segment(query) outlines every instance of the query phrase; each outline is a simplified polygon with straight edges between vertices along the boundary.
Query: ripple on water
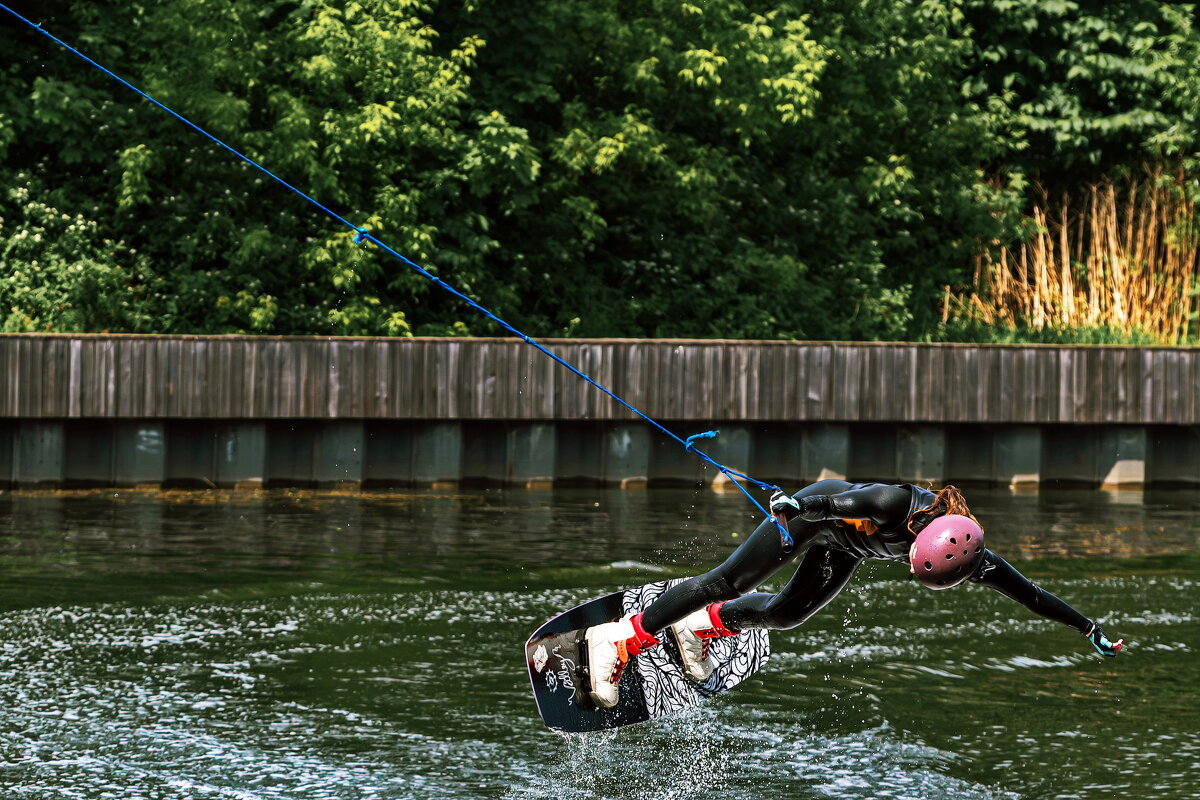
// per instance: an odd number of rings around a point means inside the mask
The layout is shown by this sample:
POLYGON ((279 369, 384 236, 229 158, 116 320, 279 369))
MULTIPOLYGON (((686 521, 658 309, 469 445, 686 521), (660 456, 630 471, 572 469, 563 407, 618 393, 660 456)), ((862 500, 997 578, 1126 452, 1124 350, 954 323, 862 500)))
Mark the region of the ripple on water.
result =
POLYGON ((462 683, 446 678, 458 668, 468 677, 478 665, 468 645, 492 624, 507 623, 499 639, 510 640, 543 612, 581 600, 580 593, 555 591, 532 594, 439 591, 391 596, 307 596, 269 601, 34 609, 0 615, 0 721, 10 796, 196 798, 337 798, 554 797, 695 797, 699 784, 708 798, 736 798, 766 786, 788 786, 801 797, 993 797, 989 790, 940 774, 946 756, 932 749, 900 744, 884 730, 837 738, 821 738, 794 721, 727 713, 729 706, 707 707, 661 723, 593 736, 552 735, 537 726, 519 674, 501 679, 496 702, 455 710, 462 683), (364 626, 374 631, 371 646, 386 653, 421 640, 432 653, 404 659, 402 672, 363 657, 364 626), (320 674, 309 665, 340 653, 350 659, 320 674), (425 704, 432 708, 432 724, 419 725, 419 715, 397 713, 425 704), (424 627, 441 631, 437 637, 425 636, 424 627))
MULTIPOLYGON (((586 737, 548 733, 537 723, 518 649, 525 635, 553 613, 600 593, 592 589, 486 591, 432 590, 391 594, 312 594, 235 602, 216 598, 148 604, 31 609, 0 615, 0 780, 11 797, 229 798, 271 800, 490 798, 748 798, 1009 798, 1014 780, 995 752, 1014 753, 1018 767, 1036 766, 1039 778, 1014 782, 1028 796, 1078 796, 1081 781, 1052 782, 1102 760, 1127 785, 1152 773, 1166 798, 1200 760, 1200 727, 1178 722, 1189 713, 1185 683, 1169 708, 1158 695, 1126 696, 1119 709, 1131 722, 1108 731, 1110 693, 1123 686, 1104 663, 1077 647, 1079 639, 978 591, 970 596, 981 622, 964 632, 953 610, 936 605, 909 611, 911 598, 890 582, 872 582, 847 598, 840 611, 773 638, 776 654, 758 680, 704 708, 648 725, 586 737), (976 739, 955 749, 952 735, 932 745, 913 733, 913 687, 940 686, 943 704, 967 703, 976 739), (1012 722, 1012 699, 1032 698, 1028 717, 1012 722)), ((1186 632, 1194 620, 1173 597, 1139 605, 1139 651, 1161 658, 1187 658, 1186 632)))
POLYGON ((820 737, 799 724, 768 715, 748 714, 732 725, 727 714, 704 708, 646 727, 589 735, 567 735, 556 748, 547 748, 548 762, 528 765, 521 772, 524 781, 503 795, 508 800, 519 798, 569 800, 587 798, 713 798, 717 800, 762 796, 809 798, 877 798, 993 800, 1017 795, 944 775, 944 770, 956 756, 923 744, 899 742, 894 731, 878 728, 840 737, 820 737))

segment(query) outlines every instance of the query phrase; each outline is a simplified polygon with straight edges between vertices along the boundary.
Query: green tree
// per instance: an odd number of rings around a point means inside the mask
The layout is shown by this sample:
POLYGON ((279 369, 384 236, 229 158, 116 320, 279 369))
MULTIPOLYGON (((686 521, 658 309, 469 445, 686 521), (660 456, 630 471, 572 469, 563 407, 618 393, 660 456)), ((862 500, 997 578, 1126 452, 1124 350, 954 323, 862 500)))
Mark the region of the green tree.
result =
POLYGON ((0 332, 38 332, 155 331, 155 321, 145 314, 148 271, 145 257, 138 257, 133 250, 102 236, 98 224, 81 214, 67 214, 39 200, 38 181, 18 173, 17 179, 26 183, 8 190, 7 200, 13 211, 10 218, 0 218, 0 313, 0 332))
MULTIPOLYGON (((980 244, 1018 237, 1027 176, 1068 184, 1152 157, 1184 157, 1194 151, 1200 81, 1193 6, 1142 0, 1125 4, 1021 0, 790 0, 458 2, 427 0, 139 0, 123 4, 52 0, 24 5, 54 32, 534 335, 917 338, 937 335, 943 286, 963 284, 980 244)), ((405 335, 497 332, 494 326, 399 262, 370 247, 292 194, 39 36, 5 21, 0 30, 0 124, 0 251, 7 254, 0 286, 1 317, 13 328, 405 335)))
POLYGON ((976 51, 966 66, 964 90, 981 105, 986 104, 995 110, 998 127, 1010 141, 1002 165, 1050 180, 1070 182, 1151 159, 1191 152, 1196 146, 1194 93, 1198 85, 1195 5, 1146 0, 1109 3, 1080 0, 970 0, 966 4, 976 51))
POLYGON ((482 53, 475 97, 524 125, 543 160, 543 177, 533 191, 533 213, 512 218, 495 235, 506 243, 496 258, 550 291, 532 292, 523 309, 536 327, 622 335, 870 338, 907 336, 933 314, 932 297, 949 272, 961 269, 976 238, 996 231, 992 192, 982 185, 978 157, 998 151, 985 114, 962 97, 958 72, 972 48, 961 12, 937 2, 761 3, 715 0, 701 6, 668 2, 630 4, 608 0, 586 6, 561 1, 514 9, 483 3, 474 14, 453 19, 461 30, 477 30, 490 44, 482 53))
MULTIPOLYGON (((110 64, 136 65, 124 75, 154 96, 345 215, 364 214, 360 222, 417 259, 459 267, 467 290, 487 275, 478 265, 493 245, 483 232, 489 222, 456 198, 478 175, 508 187, 494 172, 527 179, 530 164, 514 164, 505 149, 503 120, 484 120, 490 140, 473 142, 462 130, 471 124, 467 88, 478 40, 468 37, 444 54, 433 47, 434 33, 419 15, 429 13, 428 4, 379 0, 357 3, 203 3, 169 0, 114 9, 73 2, 60 12, 83 29, 76 40, 110 64)), ((166 295, 143 294, 146 310, 164 331, 233 331, 396 334, 410 331, 406 311, 424 303, 431 290, 399 266, 366 254, 343 232, 261 174, 64 54, 38 52, 46 44, 24 38, 7 81, 3 119, 19 120, 0 141, 10 141, 8 163, 36 163, 38 174, 53 176, 51 199, 60 207, 89 207, 98 225, 149 258, 156 279, 172 288, 166 295), (54 63, 44 74, 33 65, 43 60, 54 63)), ((447 329, 454 319, 430 312, 424 324, 447 329)))

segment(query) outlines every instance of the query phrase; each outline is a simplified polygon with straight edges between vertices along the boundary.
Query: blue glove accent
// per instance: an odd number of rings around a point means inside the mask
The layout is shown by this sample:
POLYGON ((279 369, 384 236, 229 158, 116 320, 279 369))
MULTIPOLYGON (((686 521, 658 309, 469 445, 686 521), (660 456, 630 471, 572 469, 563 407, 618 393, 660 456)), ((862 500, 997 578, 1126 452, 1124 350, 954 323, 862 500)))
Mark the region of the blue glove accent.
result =
POLYGON ((1115 657, 1123 648, 1123 640, 1119 640, 1114 643, 1107 638, 1103 629, 1099 624, 1093 623, 1093 628, 1085 636, 1099 654, 1106 657, 1115 657))

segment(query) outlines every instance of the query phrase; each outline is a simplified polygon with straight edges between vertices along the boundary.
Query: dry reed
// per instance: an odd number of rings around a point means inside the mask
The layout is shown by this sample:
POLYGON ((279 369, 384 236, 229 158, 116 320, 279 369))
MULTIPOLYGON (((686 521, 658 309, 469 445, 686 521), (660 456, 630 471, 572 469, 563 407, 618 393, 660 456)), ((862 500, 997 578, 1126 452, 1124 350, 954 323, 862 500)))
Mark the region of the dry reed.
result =
POLYGON ((1137 336, 1166 344, 1181 344, 1195 339, 1197 313, 1200 309, 1197 271, 1200 251, 1195 204, 1186 194, 1182 170, 1168 176, 1162 167, 1146 168, 1143 175, 1118 180, 1104 179, 1072 197, 1065 193, 1054 201, 1044 188, 1035 189, 1030 234, 1024 241, 1007 245, 997 242, 977 254, 972 290, 957 296, 947 286, 943 319, 956 318, 1011 328, 1055 329, 1065 331, 1103 328, 1130 338, 1137 336))

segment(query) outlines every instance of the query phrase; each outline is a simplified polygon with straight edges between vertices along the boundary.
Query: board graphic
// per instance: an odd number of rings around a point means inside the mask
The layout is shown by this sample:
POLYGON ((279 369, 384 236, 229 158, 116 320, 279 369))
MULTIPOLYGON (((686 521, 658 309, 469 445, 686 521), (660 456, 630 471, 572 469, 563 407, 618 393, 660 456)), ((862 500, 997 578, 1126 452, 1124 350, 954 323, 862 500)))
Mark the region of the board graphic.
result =
POLYGON ((671 635, 662 636, 663 643, 636 657, 621 680, 618 705, 607 709, 597 708, 589 698, 584 633, 588 627, 642 611, 668 587, 685 579, 681 578, 627 589, 591 600, 554 617, 539 628, 526 643, 525 651, 534 697, 544 724, 553 729, 571 732, 603 730, 641 722, 699 704, 712 695, 726 691, 757 671, 769 658, 769 641, 765 630, 748 630, 737 636, 714 640, 709 648, 715 666, 713 674, 701 684, 686 677, 671 635))

